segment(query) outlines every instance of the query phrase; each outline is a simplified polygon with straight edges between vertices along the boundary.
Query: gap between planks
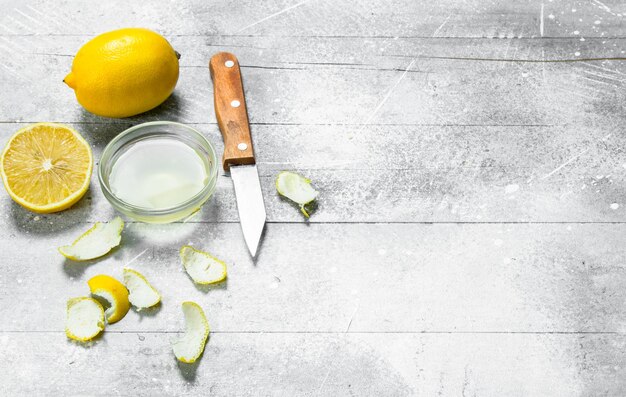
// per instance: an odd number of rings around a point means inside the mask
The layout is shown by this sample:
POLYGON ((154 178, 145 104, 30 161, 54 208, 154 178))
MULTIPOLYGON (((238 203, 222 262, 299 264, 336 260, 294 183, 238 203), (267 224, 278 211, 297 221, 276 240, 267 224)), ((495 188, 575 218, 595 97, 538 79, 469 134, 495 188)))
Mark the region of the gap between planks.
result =
MULTIPOLYGON (((347 331, 246 331, 215 331, 211 330, 210 334, 277 334, 281 335, 302 334, 325 335, 366 334, 427 335, 605 335, 626 336, 626 332, 614 331, 347 331)), ((106 334, 177 334, 182 333, 185 331, 151 330, 129 330, 119 331, 106 329, 106 334)), ((0 330, 0 334, 65 334, 65 331, 53 330, 0 330)))
MULTIPOLYGON (((204 34, 200 33, 194 34, 176 34, 164 32, 164 36, 171 37, 222 38, 226 38, 230 37, 235 38, 286 38, 339 39, 412 39, 435 40, 500 40, 504 41, 508 40, 527 41, 564 40, 572 40, 579 41, 579 37, 565 36, 542 36, 511 37, 489 36, 451 36, 413 35, 406 36, 398 35, 277 35, 255 34, 204 34)), ((70 34, 58 33, 1 33, 0 37, 92 37, 98 33, 74 33, 70 34)), ((626 39, 626 36, 591 36, 585 35, 585 40, 617 40, 626 39)))
MULTIPOLYGON (((311 123, 269 122, 250 122, 250 126, 318 126, 322 127, 345 126, 389 127, 491 127, 495 128, 502 127, 510 127, 514 128, 519 127, 559 127, 579 124, 575 123, 553 124, 466 124, 462 123, 458 124, 444 123, 440 124, 432 123, 339 123, 311 123)), ((128 126, 145 121, 128 119, 123 121, 83 121, 61 120, 48 121, 54 123, 64 123, 82 125, 109 126, 110 125, 128 126)), ((41 121, 31 121, 25 120, 15 121, 7 120, 5 121, 0 121, 0 124, 23 124, 36 123, 41 121)), ((217 122, 185 122, 185 124, 192 125, 205 125, 218 126, 217 122)))
MULTIPOLYGON (((626 225, 626 221, 302 221, 298 220, 288 221, 278 221, 266 220, 266 224, 291 225, 297 225, 301 224, 312 225, 626 225)), ((216 221, 205 220, 201 221, 173 222, 169 224, 240 224, 239 220, 216 221)), ((131 220, 126 220, 125 224, 144 224, 144 222, 131 220)), ((76 224, 93 224, 93 221, 75 221, 76 224)))

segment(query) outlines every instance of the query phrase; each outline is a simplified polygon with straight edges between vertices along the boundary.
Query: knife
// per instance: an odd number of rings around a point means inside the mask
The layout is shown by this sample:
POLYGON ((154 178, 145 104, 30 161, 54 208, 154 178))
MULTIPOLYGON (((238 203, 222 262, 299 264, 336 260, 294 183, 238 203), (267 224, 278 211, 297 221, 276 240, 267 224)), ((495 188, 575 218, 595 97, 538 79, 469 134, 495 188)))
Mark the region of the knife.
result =
POLYGON ((217 120, 224 142, 223 166, 224 170, 230 173, 234 186, 239 217, 244 238, 251 255, 255 257, 266 219, 266 214, 253 148, 239 64, 237 59, 232 53, 222 52, 212 56, 209 66, 214 88, 214 103, 217 120))

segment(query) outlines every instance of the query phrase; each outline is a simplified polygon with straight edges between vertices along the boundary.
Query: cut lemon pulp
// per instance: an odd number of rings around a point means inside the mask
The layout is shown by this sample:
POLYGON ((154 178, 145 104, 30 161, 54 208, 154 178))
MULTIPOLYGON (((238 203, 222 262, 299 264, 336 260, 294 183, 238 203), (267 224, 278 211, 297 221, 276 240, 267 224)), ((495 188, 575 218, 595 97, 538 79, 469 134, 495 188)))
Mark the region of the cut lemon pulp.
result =
POLYGON ((11 137, 0 157, 0 173, 7 191, 13 200, 29 210, 40 213, 50 213, 67 209, 78 201, 88 189, 93 166, 92 152, 87 142, 73 129, 65 125, 50 123, 36 123, 28 126, 18 131, 11 137))

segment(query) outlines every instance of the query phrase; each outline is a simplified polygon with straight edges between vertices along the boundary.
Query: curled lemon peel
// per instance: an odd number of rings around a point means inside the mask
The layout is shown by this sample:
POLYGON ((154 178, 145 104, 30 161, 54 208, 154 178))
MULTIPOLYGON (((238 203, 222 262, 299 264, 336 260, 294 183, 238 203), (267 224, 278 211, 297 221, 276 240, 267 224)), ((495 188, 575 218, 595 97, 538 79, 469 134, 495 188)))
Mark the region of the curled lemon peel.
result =
POLYGON ((296 203, 300 205, 300 210, 306 218, 311 217, 305 206, 315 200, 319 193, 311 185, 311 180, 293 172, 287 171, 283 171, 278 174, 275 184, 278 193, 296 203))
POLYGON ((226 264, 222 261, 216 258, 210 254, 196 249, 190 246, 183 246, 179 252, 182 264, 188 274, 196 284, 213 284, 223 281, 227 276, 226 264))
POLYGON ((209 324, 202 308, 195 302, 188 301, 181 303, 185 321, 185 333, 179 338, 173 341, 172 348, 175 355, 178 360, 185 363, 194 363, 203 353, 210 330, 209 324))
POLYGON ((125 224, 119 216, 107 223, 97 222, 88 230, 80 236, 70 245, 59 247, 58 250, 62 255, 71 260, 78 261, 84 261, 98 258, 104 256, 114 248, 120 244, 122 232, 125 224))
POLYGON ((67 303, 67 313, 65 330, 67 337, 73 340, 84 342, 92 339, 104 330, 104 310, 101 304, 95 299, 88 297, 71 298, 67 303))
POLYGON ((129 268, 123 268, 123 282, 129 292, 128 298, 131 305, 135 307, 139 310, 155 306, 160 302, 161 298, 158 292, 147 280, 144 275, 133 269, 129 268))
POLYGON ((97 275, 88 280, 88 283, 92 296, 105 300, 110 306, 105 311, 105 315, 108 323, 111 324, 119 321, 126 315, 130 308, 129 295, 128 291, 124 285, 114 278, 106 275, 97 275))

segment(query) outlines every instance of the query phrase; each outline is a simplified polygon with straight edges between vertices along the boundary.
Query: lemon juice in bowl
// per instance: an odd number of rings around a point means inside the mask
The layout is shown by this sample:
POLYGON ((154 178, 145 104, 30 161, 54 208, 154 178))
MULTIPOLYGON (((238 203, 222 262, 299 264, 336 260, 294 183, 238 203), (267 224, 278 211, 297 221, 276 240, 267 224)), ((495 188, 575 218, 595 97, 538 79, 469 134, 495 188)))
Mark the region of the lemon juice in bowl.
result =
POLYGON ((111 141, 104 151, 99 167, 99 177, 104 195, 116 209, 132 218, 149 223, 168 223, 185 218, 196 212, 210 197, 214 190, 217 176, 216 157, 213 147, 199 132, 185 125, 171 122, 153 122, 143 124, 130 128, 111 141))
POLYGON ((111 170, 109 181, 112 192, 120 199, 132 205, 153 209, 172 207, 180 204, 201 191, 207 182, 207 176, 205 161, 190 147, 178 140, 166 137, 159 137, 149 140, 137 142, 119 157, 111 170))

